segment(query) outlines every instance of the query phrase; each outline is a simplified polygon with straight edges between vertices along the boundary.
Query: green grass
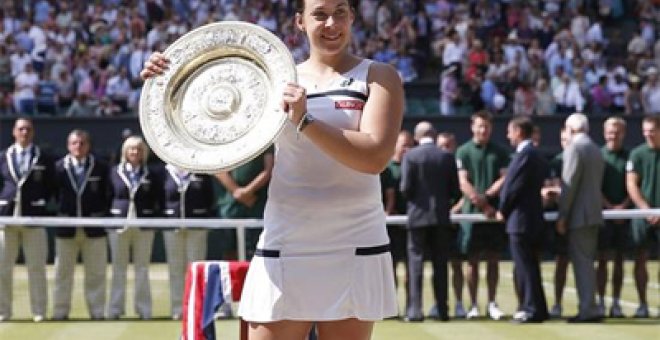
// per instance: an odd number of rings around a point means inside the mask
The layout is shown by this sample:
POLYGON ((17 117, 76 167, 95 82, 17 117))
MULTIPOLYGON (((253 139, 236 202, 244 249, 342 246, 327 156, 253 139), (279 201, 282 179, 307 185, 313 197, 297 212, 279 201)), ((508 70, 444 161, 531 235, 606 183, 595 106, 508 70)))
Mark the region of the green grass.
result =
MULTIPOLYGON (((0 339, 24 340, 39 339, 92 339, 96 340, 115 339, 178 339, 180 332, 180 321, 169 321, 169 297, 166 265, 156 264, 152 266, 151 277, 155 320, 141 322, 132 311, 132 300, 130 294, 127 303, 127 318, 117 321, 92 322, 87 320, 87 313, 82 293, 82 267, 77 267, 71 320, 66 322, 46 322, 35 324, 30 321, 29 302, 25 267, 17 266, 15 274, 14 301, 14 316, 11 322, 0 323, 0 339)), ((618 320, 610 319, 603 324, 587 325, 568 325, 563 321, 557 320, 538 325, 515 326, 506 321, 493 321, 484 319, 476 321, 454 320, 445 323, 429 321, 423 323, 409 324, 394 320, 379 322, 375 327, 374 340, 410 339, 417 340, 452 339, 532 339, 536 340, 551 339, 660 339, 660 319, 642 320, 627 318, 618 320)), ((516 303, 512 288, 511 263, 505 262, 501 265, 498 299, 501 308, 509 315, 514 311, 516 303)), ((624 312, 631 316, 637 304, 637 299, 631 272, 633 264, 626 262, 625 281, 622 296, 624 312)), ((657 315, 660 298, 657 274, 660 268, 656 260, 648 266, 651 276, 648 293, 653 316, 657 315)), ((238 321, 231 320, 216 322, 218 340, 233 340, 238 338, 238 321)), ((564 297, 564 314, 569 315, 575 314, 576 302, 573 279, 569 269, 569 276, 564 297)), ((550 262, 542 265, 549 305, 554 302, 551 283, 553 266, 550 262)), ((425 284, 424 299, 427 308, 431 306, 432 296, 428 280, 425 284)), ((480 290, 480 306, 483 312, 485 302, 485 283, 482 279, 480 290)), ((130 271, 128 292, 132 292, 132 277, 130 271)), ((49 270, 49 284, 53 279, 52 266, 49 270)), ((399 288, 400 302, 404 297, 403 290, 399 288)), ((467 290, 464 290, 464 299, 467 303, 467 290)), ((452 298, 449 305, 453 306, 453 293, 452 298)))

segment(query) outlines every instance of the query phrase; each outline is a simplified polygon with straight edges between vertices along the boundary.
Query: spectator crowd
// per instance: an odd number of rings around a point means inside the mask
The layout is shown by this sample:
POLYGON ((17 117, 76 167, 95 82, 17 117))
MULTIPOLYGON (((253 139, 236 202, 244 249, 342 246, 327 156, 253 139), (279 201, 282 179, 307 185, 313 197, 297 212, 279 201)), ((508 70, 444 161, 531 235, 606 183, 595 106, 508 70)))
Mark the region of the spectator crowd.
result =
MULTIPOLYGON (((596 114, 619 112, 627 114, 660 112, 660 86, 657 75, 660 58, 660 44, 656 38, 660 8, 655 0, 539 0, 529 1, 507 0, 364 0, 357 3, 352 49, 360 55, 394 65, 404 82, 430 81, 439 85, 439 104, 434 111, 446 115, 485 109, 495 113, 508 112, 519 115, 543 115, 578 111, 596 114)), ((73 116, 110 116, 135 113, 142 83, 138 72, 152 51, 161 51, 181 35, 201 25, 222 20, 240 20, 255 23, 277 34, 289 47, 296 61, 304 60, 308 52, 306 41, 294 26, 293 1, 289 0, 130 0, 70 1, 37 0, 33 1, 4 1, 0 10, 0 112, 4 114, 27 114, 38 113, 73 116)))

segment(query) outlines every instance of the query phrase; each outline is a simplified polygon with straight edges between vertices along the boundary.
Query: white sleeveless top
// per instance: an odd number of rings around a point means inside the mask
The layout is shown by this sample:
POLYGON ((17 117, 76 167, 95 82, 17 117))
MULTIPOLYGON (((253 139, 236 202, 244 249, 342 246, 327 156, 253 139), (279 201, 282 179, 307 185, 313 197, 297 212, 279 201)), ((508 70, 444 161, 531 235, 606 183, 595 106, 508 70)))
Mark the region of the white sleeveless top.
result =
MULTIPOLYGON (((280 250, 283 255, 301 253, 324 253, 349 248, 375 246, 389 243, 385 226, 385 216, 382 205, 380 183, 378 175, 362 173, 343 165, 326 154, 302 134, 297 135, 294 124, 288 124, 276 142, 275 162, 264 215, 264 231, 258 244, 258 248, 280 250)), ((367 76, 372 61, 365 59, 352 69, 342 75, 321 91, 316 91, 309 80, 301 77, 300 84, 307 89, 307 110, 313 117, 330 125, 343 129, 358 130, 363 107, 368 95, 367 76)))

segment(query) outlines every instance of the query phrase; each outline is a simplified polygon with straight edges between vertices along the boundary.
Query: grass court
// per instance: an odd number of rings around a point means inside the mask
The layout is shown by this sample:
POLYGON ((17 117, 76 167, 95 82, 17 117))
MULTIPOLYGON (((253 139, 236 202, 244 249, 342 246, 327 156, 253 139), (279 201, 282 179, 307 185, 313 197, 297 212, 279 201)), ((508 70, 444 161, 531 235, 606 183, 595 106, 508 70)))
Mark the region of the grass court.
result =
MULTIPOLYGON (((151 268, 151 279, 154 308, 154 320, 140 321, 132 310, 132 269, 129 270, 127 317, 116 321, 89 321, 82 291, 82 266, 76 268, 71 319, 65 322, 46 321, 36 324, 31 321, 27 283, 27 274, 24 266, 17 266, 14 276, 14 313, 11 321, 0 323, 0 340, 60 340, 83 339, 101 340, 122 339, 179 339, 181 322, 169 320, 169 290, 166 264, 154 264, 151 268)), ((484 318, 480 320, 452 320, 448 322, 428 321, 410 324, 391 319, 376 324, 373 340, 403 340, 469 339, 488 340, 531 339, 535 340, 554 339, 604 340, 639 339, 660 340, 660 320, 657 316, 660 303, 660 287, 657 280, 657 274, 660 269, 658 261, 651 261, 649 265, 650 282, 647 290, 652 319, 607 319, 603 324, 589 324, 569 325, 563 320, 554 320, 538 325, 514 325, 507 321, 494 321, 484 318)), ((500 280, 497 301, 509 318, 517 305, 513 289, 512 262, 503 262, 500 269, 500 280)), ((625 261, 624 285, 621 301, 624 312, 627 316, 632 315, 637 305, 637 297, 632 278, 632 262, 625 261)), ((217 340, 238 340, 238 320, 216 321, 217 340)), ((572 316, 576 309, 576 295, 574 282, 570 267, 564 298, 564 316, 572 316)), ((552 280, 554 267, 553 263, 547 262, 543 264, 543 277, 549 305, 554 303, 552 280)), ((427 280, 424 286, 424 307, 427 311, 433 302, 430 287, 430 265, 427 265, 427 280)), ((482 278, 480 285, 480 308, 483 314, 486 305, 485 282, 482 278)), ((48 268, 49 291, 52 295, 53 267, 48 268)), ((400 309, 403 313, 404 292, 399 287, 400 309)), ((464 304, 467 309, 468 295, 464 288, 464 304)), ((453 293, 450 292, 450 307, 453 312, 453 293)))

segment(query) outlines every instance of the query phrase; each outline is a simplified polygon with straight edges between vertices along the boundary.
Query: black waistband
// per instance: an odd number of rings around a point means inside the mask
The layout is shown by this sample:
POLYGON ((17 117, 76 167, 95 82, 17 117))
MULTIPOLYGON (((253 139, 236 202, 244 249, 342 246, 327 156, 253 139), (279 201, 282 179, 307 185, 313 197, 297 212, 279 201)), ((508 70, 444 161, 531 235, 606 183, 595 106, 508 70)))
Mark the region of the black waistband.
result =
POLYGON ((254 255, 256 256, 272 258, 276 258, 280 257, 280 252, 279 250, 275 250, 261 249, 257 248, 259 249, 256 249, 254 255))
POLYGON ((369 247, 362 247, 356 248, 355 255, 361 256, 374 255, 385 253, 390 251, 390 246, 389 244, 386 244, 377 246, 369 247))
MULTIPOLYGON (((374 255, 385 253, 390 251, 390 244, 385 244, 377 246, 369 247, 359 247, 355 249, 355 255, 359 256, 363 256, 374 255)), ((280 250, 264 249, 259 248, 255 250, 254 256, 257 256, 269 258, 280 258, 280 250)))

